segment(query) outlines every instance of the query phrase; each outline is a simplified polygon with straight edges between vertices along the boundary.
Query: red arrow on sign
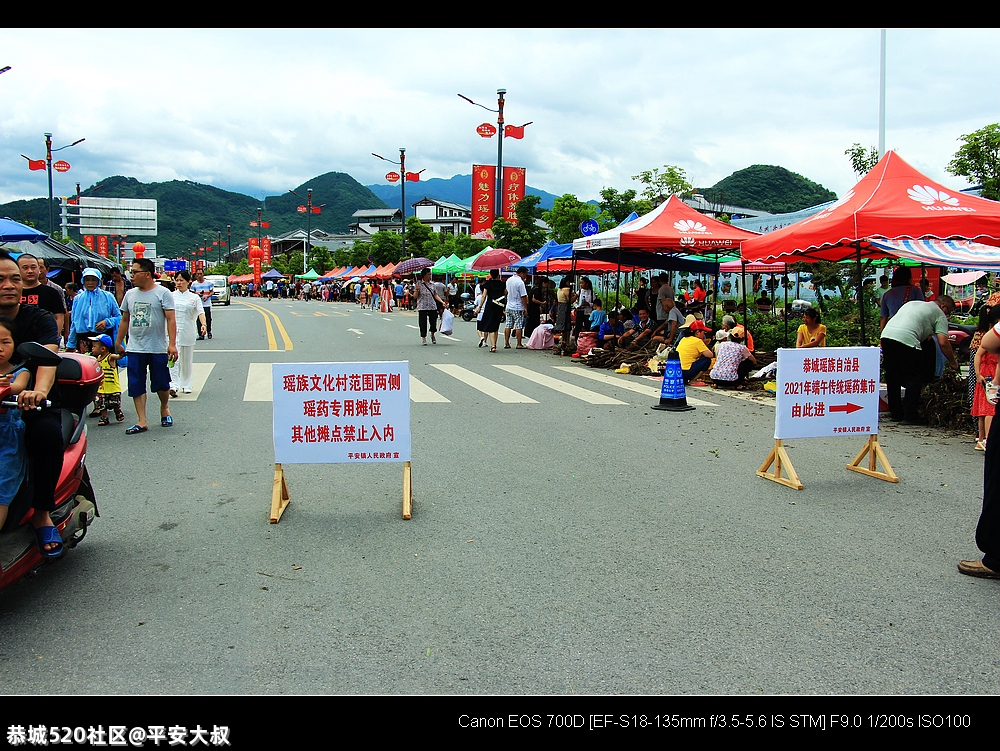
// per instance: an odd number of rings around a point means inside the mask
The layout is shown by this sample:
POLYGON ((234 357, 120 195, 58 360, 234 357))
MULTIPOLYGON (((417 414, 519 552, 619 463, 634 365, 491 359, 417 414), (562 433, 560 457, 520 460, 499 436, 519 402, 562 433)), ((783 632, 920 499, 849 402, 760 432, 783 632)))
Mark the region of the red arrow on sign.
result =
POLYGON ((829 407, 829 412, 844 412, 848 414, 863 409, 862 406, 851 403, 848 403, 844 405, 835 405, 829 407))

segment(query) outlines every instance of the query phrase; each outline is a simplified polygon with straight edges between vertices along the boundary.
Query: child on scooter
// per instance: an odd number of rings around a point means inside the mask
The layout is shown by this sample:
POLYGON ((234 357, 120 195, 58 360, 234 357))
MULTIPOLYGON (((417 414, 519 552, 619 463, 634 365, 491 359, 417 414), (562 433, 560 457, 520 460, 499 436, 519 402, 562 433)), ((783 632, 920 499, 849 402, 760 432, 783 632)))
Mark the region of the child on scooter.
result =
POLYGON ((105 374, 94 402, 95 410, 101 416, 97 426, 106 426, 110 424, 108 410, 112 408, 118 422, 124 421, 124 416, 121 406, 121 388, 117 363, 120 358, 118 354, 113 353, 113 342, 110 336, 105 334, 98 337, 91 337, 92 347, 92 354, 98 361, 105 374))
MULTIPOLYGON (((0 528, 6 519, 8 507, 17 493, 24 478, 26 467, 26 458, 24 442, 24 424, 20 416, 20 411, 15 408, 0 408, 0 528)), ((10 360, 14 353, 14 334, 13 323, 7 319, 0 319, 0 391, 9 387, 11 396, 15 396, 26 389, 30 380, 30 372, 22 367, 11 367, 10 360)))

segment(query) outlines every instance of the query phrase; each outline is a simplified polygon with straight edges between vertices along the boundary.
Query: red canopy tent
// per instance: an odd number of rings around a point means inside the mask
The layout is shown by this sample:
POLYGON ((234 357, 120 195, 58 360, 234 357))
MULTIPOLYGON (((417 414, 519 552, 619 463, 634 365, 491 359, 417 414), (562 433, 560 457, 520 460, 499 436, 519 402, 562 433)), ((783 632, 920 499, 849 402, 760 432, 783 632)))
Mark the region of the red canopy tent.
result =
POLYGON ((991 245, 1000 245, 1000 203, 947 189, 916 170, 894 152, 890 151, 843 198, 824 210, 804 220, 742 243, 741 252, 743 259, 749 261, 838 261, 865 258, 893 258, 893 254, 870 243, 873 238, 961 238, 991 245))
POLYGON ((662 265, 670 255, 695 255, 705 257, 736 256, 741 243, 757 237, 757 233, 741 229, 709 217, 688 206, 675 195, 652 211, 633 221, 591 236, 573 240, 573 250, 579 257, 606 260, 617 260, 617 251, 622 250, 621 260, 631 265, 653 268, 671 268, 662 265))

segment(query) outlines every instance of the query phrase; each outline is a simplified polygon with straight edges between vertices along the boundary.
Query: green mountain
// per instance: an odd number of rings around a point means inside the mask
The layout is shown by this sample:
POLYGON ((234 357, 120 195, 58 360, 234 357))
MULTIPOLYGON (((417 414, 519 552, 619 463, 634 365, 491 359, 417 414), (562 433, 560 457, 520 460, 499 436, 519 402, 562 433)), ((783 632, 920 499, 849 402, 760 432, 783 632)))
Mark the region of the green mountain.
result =
POLYGON ((710 188, 698 190, 708 201, 775 213, 792 212, 832 200, 836 200, 838 195, 819 184, 779 166, 763 165, 754 165, 733 173, 710 188))
MULTIPOLYGON (((218 230, 226 239, 226 226, 231 224, 234 247, 258 232, 249 226, 250 220, 256 220, 258 207, 263 209, 263 219, 272 225, 265 232, 273 237, 306 225, 306 216, 297 212, 296 207, 305 204, 306 188, 313 188, 313 205, 323 205, 321 214, 312 216, 312 227, 331 233, 346 232, 353 212, 361 208, 384 208, 385 204, 370 191, 347 174, 331 172, 312 179, 294 190, 302 196, 301 200, 290 193, 265 198, 264 202, 252 197, 189 181, 174 181, 147 184, 130 177, 113 176, 82 192, 82 196, 156 199, 158 211, 158 236, 141 239, 155 242, 159 257, 176 257, 187 250, 218 239, 218 230)), ((48 228, 47 198, 0 204, 0 215, 31 224, 43 230, 48 228)), ((80 240, 77 231, 70 231, 71 238, 80 240)))

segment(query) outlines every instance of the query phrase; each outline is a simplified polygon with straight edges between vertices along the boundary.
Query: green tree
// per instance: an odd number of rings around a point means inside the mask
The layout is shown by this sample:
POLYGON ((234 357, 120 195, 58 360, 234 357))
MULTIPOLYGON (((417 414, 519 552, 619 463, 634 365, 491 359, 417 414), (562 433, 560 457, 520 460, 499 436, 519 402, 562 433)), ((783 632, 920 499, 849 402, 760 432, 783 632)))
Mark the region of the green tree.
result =
POLYGON ((658 168, 643 171, 631 178, 640 182, 646 186, 640 195, 652 202, 665 199, 672 195, 679 195, 683 196, 692 192, 693 186, 687 181, 685 171, 681 168, 671 165, 664 165, 663 172, 658 168))
POLYGON ((954 158, 946 169, 953 175, 965 177, 971 181, 982 185, 981 195, 992 200, 1000 200, 1000 124, 991 124, 970 134, 964 135, 959 139, 963 144, 956 153, 954 158))
POLYGON ((368 247, 369 251, 361 262, 366 262, 368 254, 373 258, 371 262, 378 266, 399 262, 402 251, 402 239, 400 234, 393 232, 381 231, 374 234, 368 247))
POLYGON ((851 162, 853 171, 856 173, 859 179, 865 175, 875 167, 880 159, 878 148, 875 146, 866 149, 856 142, 844 152, 849 158, 851 162))
POLYGON ((552 239, 561 244, 571 242, 575 239, 583 236, 580 226, 583 222, 589 219, 597 219, 602 230, 614 225, 611 215, 604 211, 599 211, 597 206, 579 201, 574 194, 566 194, 561 197, 555 199, 552 210, 543 213, 543 219, 549 226, 552 239))
POLYGON ((416 255, 417 251, 422 252, 423 245, 434 233, 430 226, 423 223, 415 216, 407 217, 406 224, 406 242, 408 249, 408 253, 412 250, 416 255))
POLYGON ((502 217, 495 220, 493 225, 494 243, 496 247, 509 249, 523 257, 537 251, 546 241, 545 231, 535 224, 535 209, 540 202, 540 197, 536 195, 527 195, 515 205, 516 224, 507 221, 502 217))
POLYGON ((653 208, 651 200, 645 199, 636 199, 637 193, 633 188, 620 193, 615 188, 605 188, 600 191, 602 200, 598 205, 601 210, 608 212, 616 224, 619 224, 633 212, 642 215, 649 212, 653 208))
POLYGON ((319 273, 323 274, 336 266, 332 256, 326 247, 322 246, 315 246, 310 248, 309 260, 308 267, 314 269, 319 273))

